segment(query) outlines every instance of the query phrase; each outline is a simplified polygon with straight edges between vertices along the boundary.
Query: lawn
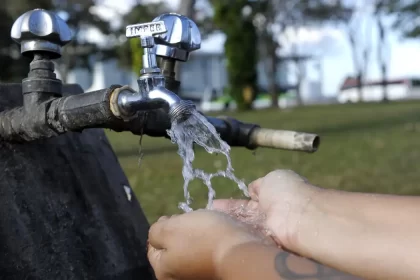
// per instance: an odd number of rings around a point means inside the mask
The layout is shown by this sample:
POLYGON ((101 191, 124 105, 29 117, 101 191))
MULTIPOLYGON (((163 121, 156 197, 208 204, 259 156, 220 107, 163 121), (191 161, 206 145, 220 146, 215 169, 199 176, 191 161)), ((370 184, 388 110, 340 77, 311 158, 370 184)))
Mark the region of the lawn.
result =
MULTIPOLYGON (((266 149, 251 151, 241 148, 232 148, 231 156, 236 175, 247 183, 275 169, 291 169, 308 178, 311 182, 324 187, 355 191, 403 194, 413 195, 420 194, 420 171, 418 165, 420 158, 420 102, 400 102, 387 104, 366 104, 305 107, 286 111, 270 110, 228 114, 243 121, 257 123, 266 128, 289 129, 316 133, 321 136, 321 147, 315 154, 266 149)), ((183 200, 181 167, 182 162, 176 151, 176 146, 167 139, 144 137, 142 143, 142 151, 144 155, 139 166, 139 137, 128 133, 107 132, 112 145, 129 180, 150 222, 155 221, 158 216, 178 213, 177 203, 183 200)), ((201 150, 197 150, 194 166, 213 171, 220 167, 224 168, 225 160, 221 155, 210 155, 201 150)), ((212 181, 218 198, 239 197, 242 195, 233 183, 225 179, 216 178, 212 181)), ((201 182, 192 182, 191 189, 195 208, 206 206, 207 189, 201 182)))

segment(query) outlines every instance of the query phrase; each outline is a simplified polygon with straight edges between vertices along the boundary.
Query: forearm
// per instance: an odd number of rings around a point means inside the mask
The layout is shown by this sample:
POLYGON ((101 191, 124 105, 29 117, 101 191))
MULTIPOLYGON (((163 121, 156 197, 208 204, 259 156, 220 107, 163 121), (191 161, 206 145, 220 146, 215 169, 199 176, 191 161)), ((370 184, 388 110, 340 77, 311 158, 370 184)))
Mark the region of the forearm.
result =
POLYGON ((369 279, 420 279, 420 269, 417 264, 420 254, 420 226, 417 222, 420 209, 420 198, 384 195, 377 195, 345 192, 328 190, 322 192, 314 198, 303 215, 297 233, 293 248, 289 249, 302 255, 316 260, 341 270, 369 279))
POLYGON ((302 258, 289 253, 272 246, 263 245, 255 243, 250 243, 237 246, 231 250, 228 254, 224 256, 222 260, 219 264, 219 274, 221 280, 234 280, 238 279, 245 280, 253 280, 262 279, 269 280, 273 279, 277 280, 281 279, 288 280, 296 279, 303 280, 329 280, 333 279, 338 280, 353 280, 357 278, 330 268, 307 259, 302 258))

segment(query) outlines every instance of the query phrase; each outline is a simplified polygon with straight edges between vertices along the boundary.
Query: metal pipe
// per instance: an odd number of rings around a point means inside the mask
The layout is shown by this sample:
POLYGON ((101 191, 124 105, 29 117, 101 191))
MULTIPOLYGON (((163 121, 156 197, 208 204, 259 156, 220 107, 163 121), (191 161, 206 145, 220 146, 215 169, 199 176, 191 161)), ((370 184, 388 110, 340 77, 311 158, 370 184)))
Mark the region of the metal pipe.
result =
MULTIPOLYGON (((119 94, 126 96, 137 94, 127 87, 113 86, 105 89, 87 93, 58 98, 35 104, 33 110, 25 111, 24 106, 0 113, 0 139, 13 142, 24 142, 53 137, 68 131, 82 131, 88 128, 107 128, 117 131, 129 131, 137 135, 145 134, 155 137, 168 137, 167 132, 173 120, 179 120, 179 116, 185 116, 185 112, 191 109, 188 103, 180 102, 173 103, 172 110, 168 111, 163 109, 139 111, 135 116, 122 115, 121 110, 117 109, 115 100, 118 100, 119 94)), ((205 117, 215 127, 222 139, 232 146, 245 147, 252 150, 261 147, 299 151, 315 152, 321 143, 318 135, 291 131, 264 129, 255 124, 243 123, 233 118, 225 118, 205 117)), ((138 108, 150 108, 154 106, 158 107, 161 104, 155 104, 156 100, 167 102, 157 98, 155 99, 143 99, 137 103, 138 108)))

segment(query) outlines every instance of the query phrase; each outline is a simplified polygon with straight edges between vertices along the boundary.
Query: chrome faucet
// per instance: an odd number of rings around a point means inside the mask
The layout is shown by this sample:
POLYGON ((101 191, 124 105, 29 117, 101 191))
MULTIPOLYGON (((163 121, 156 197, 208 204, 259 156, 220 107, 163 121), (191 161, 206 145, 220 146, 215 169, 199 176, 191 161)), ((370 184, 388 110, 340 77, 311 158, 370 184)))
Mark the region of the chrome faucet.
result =
MULTIPOLYGON (((128 118, 136 114, 136 112, 144 110, 151 110, 161 108, 165 109, 171 121, 184 119, 184 117, 188 117, 195 108, 195 106, 191 101, 183 100, 175 93, 165 87, 165 78, 157 63, 157 56, 156 52, 159 48, 156 46, 155 41, 165 42, 167 38, 171 43, 174 35, 177 42, 188 40, 189 33, 183 34, 182 29, 176 33, 172 32, 173 28, 169 29, 172 33, 168 34, 168 29, 164 20, 156 20, 146 23, 130 25, 126 27, 126 38, 140 38, 142 47, 144 51, 142 58, 143 67, 140 72, 140 76, 137 81, 139 88, 139 93, 127 90, 122 91, 118 94, 117 101, 118 115, 128 118)), ((163 55, 172 55, 185 61, 188 57, 188 51, 181 52, 183 46, 181 45, 172 48, 172 51, 166 51, 163 55)), ((169 14, 175 18, 179 15, 173 14, 169 14)), ((199 45, 195 44, 194 47, 198 49, 199 45)))

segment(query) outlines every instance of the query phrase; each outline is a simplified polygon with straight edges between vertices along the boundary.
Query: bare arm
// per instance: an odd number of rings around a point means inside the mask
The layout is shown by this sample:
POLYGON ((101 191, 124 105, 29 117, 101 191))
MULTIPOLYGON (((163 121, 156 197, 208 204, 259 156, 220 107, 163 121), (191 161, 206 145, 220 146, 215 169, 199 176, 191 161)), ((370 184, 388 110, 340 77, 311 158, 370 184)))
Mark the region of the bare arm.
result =
POLYGON ((324 190, 314 197, 311 203, 302 215, 295 238, 289 249, 303 256, 319 261, 337 269, 370 279, 420 279, 420 268, 417 263, 420 258, 420 226, 418 222, 420 210, 420 197, 399 196, 372 194, 355 193, 331 190, 324 190))
POLYGON ((304 258, 296 256, 272 246, 267 246, 259 244, 251 244, 240 245, 232 249, 229 253, 224 256, 219 265, 219 271, 220 279, 225 280, 235 280, 233 279, 249 280, 264 279, 269 280, 273 279, 292 280, 296 279, 303 280, 349 280, 360 279, 338 271, 304 258))

